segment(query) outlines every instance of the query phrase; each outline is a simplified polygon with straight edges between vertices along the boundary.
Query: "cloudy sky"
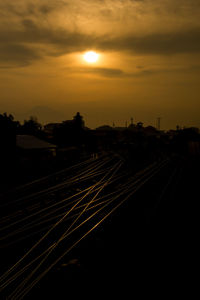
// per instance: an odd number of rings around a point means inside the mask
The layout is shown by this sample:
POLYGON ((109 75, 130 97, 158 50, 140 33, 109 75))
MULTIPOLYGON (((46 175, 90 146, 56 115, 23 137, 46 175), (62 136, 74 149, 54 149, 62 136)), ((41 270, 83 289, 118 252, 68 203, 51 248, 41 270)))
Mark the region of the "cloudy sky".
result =
POLYGON ((177 124, 181 126, 200 126, 200 0, 14 0, 0 0, 0 113, 6 111, 15 115, 16 119, 28 118, 32 114, 37 114, 40 122, 57 121, 71 118, 78 110, 83 115, 87 125, 92 128, 105 124, 122 126, 133 117, 135 122, 143 121, 145 125, 156 125, 156 117, 161 117, 161 125, 163 129, 174 128, 177 124), (84 52, 92 50, 100 55, 96 63, 90 64, 83 59, 84 52))

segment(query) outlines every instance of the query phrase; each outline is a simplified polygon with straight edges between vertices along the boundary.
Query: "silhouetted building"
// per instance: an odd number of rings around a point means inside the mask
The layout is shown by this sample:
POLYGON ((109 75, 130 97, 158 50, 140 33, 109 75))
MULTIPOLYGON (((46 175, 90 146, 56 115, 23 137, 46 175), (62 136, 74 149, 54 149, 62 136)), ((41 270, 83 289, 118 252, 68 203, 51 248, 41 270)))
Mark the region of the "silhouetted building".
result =
POLYGON ((107 125, 104 125, 97 127, 96 130, 101 131, 113 130, 113 128, 111 126, 107 125))
POLYGON ((144 130, 145 134, 150 135, 157 135, 158 133, 157 129, 154 127, 152 126, 148 126, 144 128, 144 130))
POLYGON ((44 132, 46 133, 49 138, 53 137, 54 134, 56 130, 60 127, 62 123, 49 123, 45 125, 44 128, 44 132))
POLYGON ((123 131, 127 129, 127 127, 123 127, 117 126, 119 127, 115 127, 114 130, 119 131, 123 131))
POLYGON ((129 130, 135 130, 136 129, 136 125, 134 124, 130 124, 128 127, 129 130))
POLYGON ((139 129, 142 129, 143 127, 143 123, 142 122, 138 122, 136 126, 138 130, 139 129))
POLYGON ((84 129, 85 125, 83 119, 83 118, 78 111, 77 114, 73 117, 73 121, 75 125, 78 129, 84 129))
POLYGON ((17 135, 16 138, 16 145, 18 153, 18 155, 20 155, 24 157, 25 159, 32 158, 44 158, 44 159, 50 156, 55 156, 56 154, 56 150, 57 146, 37 138, 37 137, 30 135, 17 135))
POLYGON ((83 143, 84 140, 85 126, 83 119, 83 118, 78 111, 77 114, 74 116, 72 120, 66 120, 61 123, 58 125, 54 126, 54 139, 55 143, 62 147, 71 146, 76 146, 81 147, 83 143))

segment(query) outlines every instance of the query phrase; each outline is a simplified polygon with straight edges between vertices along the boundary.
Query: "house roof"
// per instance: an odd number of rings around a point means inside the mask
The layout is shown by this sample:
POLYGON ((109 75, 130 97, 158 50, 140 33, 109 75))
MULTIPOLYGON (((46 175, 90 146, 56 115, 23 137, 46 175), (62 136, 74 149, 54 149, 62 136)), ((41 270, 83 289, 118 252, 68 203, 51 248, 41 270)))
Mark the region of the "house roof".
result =
POLYGON ((55 149, 56 147, 56 145, 51 144, 38 138, 34 136, 28 135, 17 135, 16 138, 16 143, 17 147, 24 149, 55 149))

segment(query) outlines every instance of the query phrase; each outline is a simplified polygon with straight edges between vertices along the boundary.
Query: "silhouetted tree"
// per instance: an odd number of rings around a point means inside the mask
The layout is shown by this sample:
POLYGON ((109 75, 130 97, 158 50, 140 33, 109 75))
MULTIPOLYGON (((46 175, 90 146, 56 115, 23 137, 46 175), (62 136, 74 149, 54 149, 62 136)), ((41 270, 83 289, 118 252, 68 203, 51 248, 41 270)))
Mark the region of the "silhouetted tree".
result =
POLYGON ((1 176, 3 180, 6 178, 9 173, 12 174, 13 165, 15 161, 16 147, 16 132, 19 125, 19 122, 14 121, 14 117, 10 114, 4 113, 0 115, 0 158, 1 172, 1 176))
POLYGON ((40 134, 42 127, 42 126, 38 121, 36 117, 31 116, 29 120, 24 120, 24 123, 21 128, 23 134, 37 135, 40 134))
POLYGON ((6 142, 6 144, 11 142, 8 141, 14 140, 16 135, 16 131, 19 126, 19 122, 14 121, 14 117, 11 114, 7 115, 7 113, 2 113, 4 114, 0 114, 0 128, 1 144, 1 148, 6 142))

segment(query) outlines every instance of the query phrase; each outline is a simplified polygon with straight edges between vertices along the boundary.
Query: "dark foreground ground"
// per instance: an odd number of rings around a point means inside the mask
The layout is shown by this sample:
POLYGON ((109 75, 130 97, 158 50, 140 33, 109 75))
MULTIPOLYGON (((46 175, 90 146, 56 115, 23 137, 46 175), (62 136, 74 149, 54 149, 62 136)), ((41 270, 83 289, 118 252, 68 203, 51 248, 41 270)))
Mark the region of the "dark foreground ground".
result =
POLYGON ((174 173, 169 170, 155 177, 131 199, 86 239, 66 258, 39 283, 25 299, 80 299, 115 298, 119 296, 123 299, 155 297, 161 299, 168 297, 172 298, 187 295, 191 298, 197 284, 197 277, 195 272, 197 264, 197 247, 199 236, 198 224, 199 214, 198 206, 199 196, 199 160, 191 158, 185 158, 177 163, 177 168, 174 173))
POLYGON ((120 296, 121 299, 156 297, 162 300, 165 296, 172 298, 179 297, 186 294, 191 298, 197 283, 197 248, 199 236, 198 224, 199 216, 198 204, 199 200, 199 171, 200 163, 199 158, 186 157, 176 160, 154 177, 139 190, 112 215, 95 230, 65 257, 26 295, 24 299, 76 299, 83 298, 87 299, 108 298, 113 299, 120 296))

